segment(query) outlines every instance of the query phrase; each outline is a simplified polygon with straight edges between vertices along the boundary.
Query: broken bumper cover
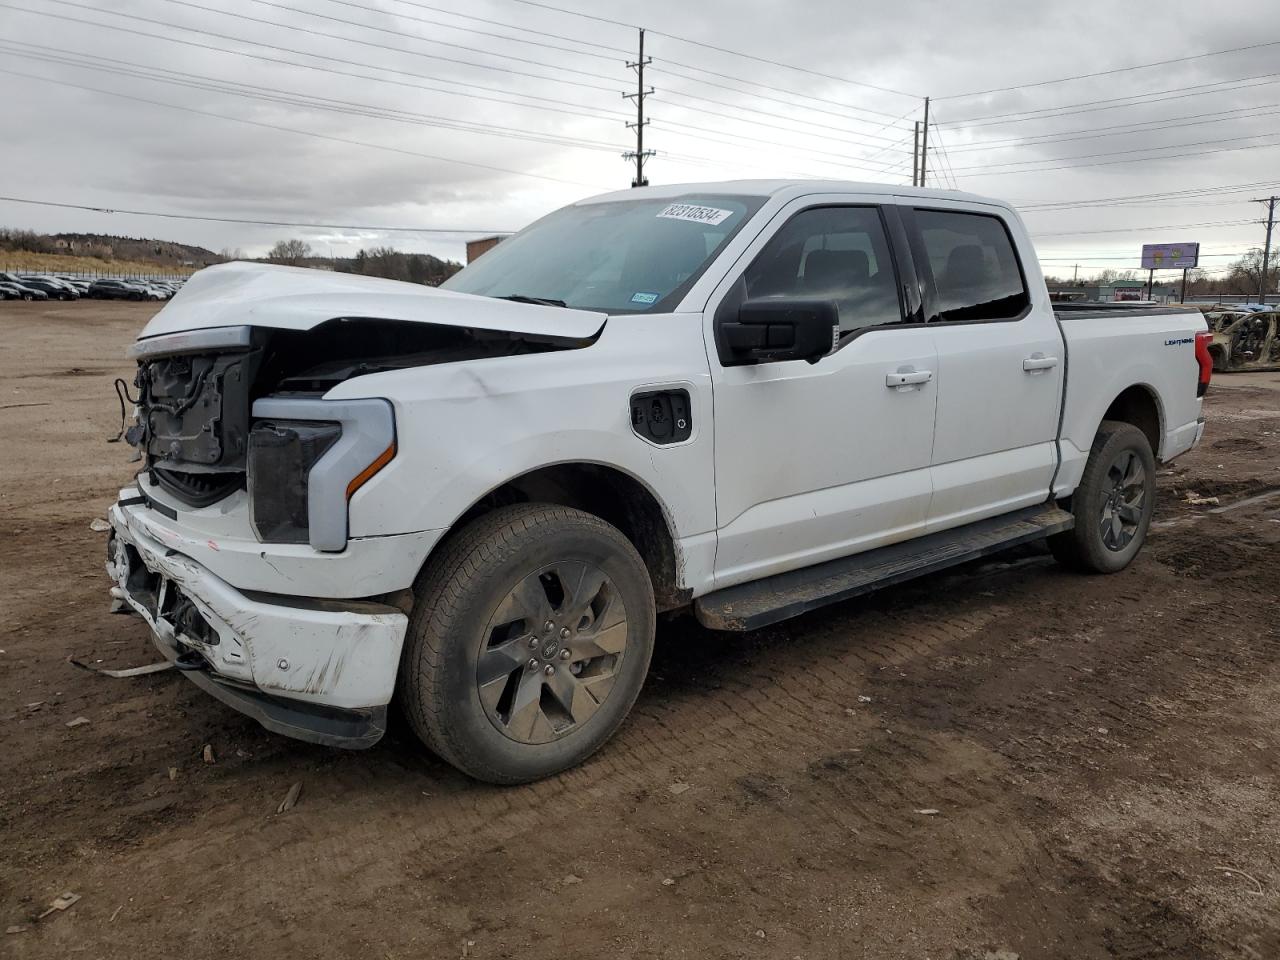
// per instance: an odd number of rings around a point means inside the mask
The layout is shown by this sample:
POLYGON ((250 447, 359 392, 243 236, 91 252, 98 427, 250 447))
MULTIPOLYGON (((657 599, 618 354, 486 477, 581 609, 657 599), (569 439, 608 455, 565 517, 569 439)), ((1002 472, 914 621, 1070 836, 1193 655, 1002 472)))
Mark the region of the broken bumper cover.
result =
POLYGON ((191 559, 168 548, 128 521, 128 508, 117 504, 108 513, 112 528, 107 570, 114 584, 111 594, 150 624, 157 647, 166 658, 176 661, 199 687, 273 731, 310 742, 352 748, 372 747, 383 735, 408 618, 395 607, 359 601, 332 601, 251 594, 239 591, 191 559))

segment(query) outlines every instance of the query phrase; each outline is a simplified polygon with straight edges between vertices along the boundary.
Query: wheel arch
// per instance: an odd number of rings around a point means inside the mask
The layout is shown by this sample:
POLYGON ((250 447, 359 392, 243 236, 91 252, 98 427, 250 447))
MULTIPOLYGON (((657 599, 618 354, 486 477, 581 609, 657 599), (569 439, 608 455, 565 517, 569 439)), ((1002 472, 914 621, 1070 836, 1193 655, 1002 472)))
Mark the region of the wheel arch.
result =
POLYGON ((1164 412, 1158 394, 1149 384, 1141 383, 1128 386, 1113 400, 1104 413, 1102 419, 1128 423, 1138 428, 1147 438, 1154 456, 1159 460, 1164 434, 1164 412))
POLYGON ((645 483, 632 475, 611 465, 574 461, 537 467, 503 482, 480 497, 451 524, 448 532, 432 550, 426 561, 440 551, 442 544, 472 521, 499 507, 522 502, 550 503, 582 510, 599 517, 619 529, 635 547, 649 571, 658 611, 665 611, 686 605, 691 600, 691 590, 680 585, 681 554, 675 539, 670 518, 659 499, 645 483))

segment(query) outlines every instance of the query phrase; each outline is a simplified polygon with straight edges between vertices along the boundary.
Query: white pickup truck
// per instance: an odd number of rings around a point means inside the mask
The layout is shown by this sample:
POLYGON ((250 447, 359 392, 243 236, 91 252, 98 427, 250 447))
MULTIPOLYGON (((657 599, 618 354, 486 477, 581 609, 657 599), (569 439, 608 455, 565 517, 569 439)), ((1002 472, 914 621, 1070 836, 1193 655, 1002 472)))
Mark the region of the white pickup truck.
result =
POLYGON ((275 731, 319 743, 366 748, 382 737, 393 698, 429 749, 476 778, 505 784, 537 779, 579 763, 611 737, 640 694, 660 612, 688 608, 713 629, 745 630, 1041 537, 1061 561, 1086 572, 1121 570, 1142 546, 1154 505, 1154 466, 1192 449, 1202 434, 1201 400, 1211 372, 1205 321, 1196 309, 1051 305, 1024 223, 1008 204, 959 193, 851 183, 747 181, 625 190, 556 210, 496 247, 438 289, 349 275, 235 262, 199 272, 136 340, 136 421, 129 432, 143 466, 110 511, 109 571, 116 608, 142 616, 163 652, 205 690, 275 731))

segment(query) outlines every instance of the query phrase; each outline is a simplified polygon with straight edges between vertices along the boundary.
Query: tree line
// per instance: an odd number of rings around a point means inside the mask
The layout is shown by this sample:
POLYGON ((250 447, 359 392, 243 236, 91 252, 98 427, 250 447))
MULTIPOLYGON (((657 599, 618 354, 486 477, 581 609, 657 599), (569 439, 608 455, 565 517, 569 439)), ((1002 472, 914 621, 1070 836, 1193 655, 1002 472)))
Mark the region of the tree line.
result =
POLYGON ((352 258, 328 258, 316 256, 310 245, 302 240, 294 238, 277 242, 266 256, 271 262, 300 266, 331 266, 334 271, 379 277, 433 286, 437 286, 462 268, 462 264, 426 254, 401 252, 389 247, 377 247, 359 250, 352 258))

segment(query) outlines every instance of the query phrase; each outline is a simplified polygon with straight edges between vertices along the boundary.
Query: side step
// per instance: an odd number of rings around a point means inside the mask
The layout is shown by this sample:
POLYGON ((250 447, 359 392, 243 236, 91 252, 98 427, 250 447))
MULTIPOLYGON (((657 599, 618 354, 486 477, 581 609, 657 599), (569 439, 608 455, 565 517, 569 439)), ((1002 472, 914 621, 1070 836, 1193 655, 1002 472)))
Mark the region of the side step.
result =
POLYGON ((824 606, 963 563, 1021 544, 1034 541, 1073 528, 1074 516, 1053 504, 1036 506, 915 539, 716 591, 693 601, 696 618, 708 628, 730 631, 753 630, 824 606))

